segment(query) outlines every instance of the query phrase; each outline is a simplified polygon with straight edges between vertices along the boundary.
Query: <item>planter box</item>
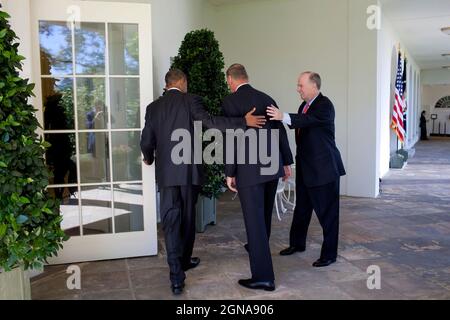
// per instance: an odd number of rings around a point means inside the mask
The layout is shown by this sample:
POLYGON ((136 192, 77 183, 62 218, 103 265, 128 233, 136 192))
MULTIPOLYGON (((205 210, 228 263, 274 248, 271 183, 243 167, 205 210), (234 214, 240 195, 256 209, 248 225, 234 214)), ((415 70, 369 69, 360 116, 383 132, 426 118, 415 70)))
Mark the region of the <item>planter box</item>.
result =
POLYGON ((404 156, 400 154, 396 153, 392 155, 390 159, 390 168, 393 169, 402 169, 404 166, 406 162, 404 156))
POLYGON ((31 300, 31 291, 30 280, 27 272, 26 272, 21 268, 16 268, 8 272, 0 271, 0 300, 31 300))
POLYGON ((200 196, 197 202, 196 209, 196 232, 203 233, 206 229, 206 225, 216 225, 216 199, 214 198, 212 199, 200 196))

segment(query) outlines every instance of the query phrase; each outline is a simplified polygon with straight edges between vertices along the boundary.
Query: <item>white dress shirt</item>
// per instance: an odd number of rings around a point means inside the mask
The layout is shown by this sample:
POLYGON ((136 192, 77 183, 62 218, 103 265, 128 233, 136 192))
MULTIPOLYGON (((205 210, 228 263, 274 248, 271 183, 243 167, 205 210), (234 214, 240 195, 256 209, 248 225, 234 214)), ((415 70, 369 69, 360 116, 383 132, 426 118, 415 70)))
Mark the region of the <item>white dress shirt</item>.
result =
MULTIPOLYGON (((291 123, 291 118, 289 113, 283 113, 283 119, 282 121, 284 124, 291 125, 292 121, 291 123)), ((310 107, 312 104, 315 100, 320 94, 320 93, 312 99, 312 100, 308 103, 310 107)))

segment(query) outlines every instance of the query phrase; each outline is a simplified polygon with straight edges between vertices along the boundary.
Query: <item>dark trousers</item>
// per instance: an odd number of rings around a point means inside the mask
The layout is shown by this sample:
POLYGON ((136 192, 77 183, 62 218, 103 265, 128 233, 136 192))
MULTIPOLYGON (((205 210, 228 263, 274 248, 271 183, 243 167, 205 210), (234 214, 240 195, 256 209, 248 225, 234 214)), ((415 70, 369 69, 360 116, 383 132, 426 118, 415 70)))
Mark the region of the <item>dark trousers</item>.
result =
POLYGON ((186 266, 190 261, 193 249, 195 238, 195 220, 196 212, 195 207, 200 189, 200 186, 177 186, 173 187, 160 188, 160 205, 161 219, 164 233, 168 263, 170 270, 170 279, 172 283, 179 283, 185 280, 185 274, 182 266, 186 266))
POLYGON ((271 231, 271 226, 272 214, 278 179, 269 182, 242 188, 238 188, 239 196, 243 213, 249 249, 249 256, 252 279, 256 281, 274 281, 274 275, 271 254, 269 244, 269 239, 271 231))
POLYGON ((427 130, 426 125, 425 127, 421 127, 421 140, 428 140, 427 134, 427 130))
POLYGON ((339 186, 340 180, 339 178, 331 183, 322 186, 307 188, 304 183, 300 167, 296 172, 296 204, 292 223, 290 231, 290 246, 299 247, 305 247, 308 229, 311 219, 313 210, 315 211, 323 230, 323 241, 320 258, 323 259, 336 259, 338 248, 339 220, 339 186))

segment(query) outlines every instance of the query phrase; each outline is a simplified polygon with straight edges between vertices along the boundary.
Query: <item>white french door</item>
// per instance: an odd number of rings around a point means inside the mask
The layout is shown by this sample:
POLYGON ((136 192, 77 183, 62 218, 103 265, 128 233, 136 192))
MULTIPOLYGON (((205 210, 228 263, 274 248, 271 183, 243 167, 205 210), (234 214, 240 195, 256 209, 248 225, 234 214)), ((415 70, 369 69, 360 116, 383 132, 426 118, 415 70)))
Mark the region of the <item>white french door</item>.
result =
POLYGON ((139 143, 141 131, 144 125, 145 107, 153 99, 152 86, 150 4, 140 4, 62 0, 40 0, 31 2, 34 73, 39 118, 45 140, 51 144, 46 154, 47 164, 53 174, 48 189, 50 194, 61 202, 62 227, 70 237, 56 257, 48 261, 53 264, 152 255, 157 254, 156 199, 154 167, 143 166, 139 143))

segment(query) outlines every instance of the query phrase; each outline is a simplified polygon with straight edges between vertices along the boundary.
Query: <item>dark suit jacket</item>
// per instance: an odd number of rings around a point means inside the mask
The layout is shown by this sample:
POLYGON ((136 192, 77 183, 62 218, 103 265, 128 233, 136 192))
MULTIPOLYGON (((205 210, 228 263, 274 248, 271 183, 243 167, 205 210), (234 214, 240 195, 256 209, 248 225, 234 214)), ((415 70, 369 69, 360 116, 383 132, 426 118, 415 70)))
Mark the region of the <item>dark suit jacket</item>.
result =
POLYGON ((193 150, 194 138, 194 121, 202 121, 204 127, 211 128, 215 128, 223 131, 228 128, 246 128, 246 122, 243 117, 237 118, 213 117, 206 112, 203 106, 203 102, 201 97, 187 93, 183 93, 177 90, 169 90, 161 97, 149 105, 146 110, 145 123, 141 138, 141 148, 144 158, 151 164, 155 159, 155 151, 156 153, 156 179, 157 183, 160 188, 173 186, 202 185, 204 181, 203 169, 201 164, 194 164, 194 154, 193 150), (175 129, 185 129, 190 133, 191 141, 191 160, 190 164, 175 164, 172 162, 171 155, 173 149, 180 141, 171 141, 171 135, 175 129))
MULTIPOLYGON (((259 157, 256 164, 250 164, 249 159, 249 153, 250 147, 247 139, 245 145, 238 145, 235 149, 235 163, 226 163, 225 168, 225 173, 227 177, 235 177, 237 186, 242 187, 250 186, 274 180, 285 175, 283 166, 289 165, 293 163, 293 159, 284 125, 278 121, 269 121, 268 118, 266 124, 263 129, 267 129, 268 144, 267 145, 268 155, 272 153, 273 146, 270 143, 271 129, 279 129, 279 139, 277 143, 279 147, 279 156, 278 169, 274 175, 261 175, 261 168, 270 167, 270 164, 266 165, 261 163, 259 157), (237 155, 241 152, 245 152, 246 158, 245 164, 237 164, 237 155)), ((225 115, 231 117, 241 117, 256 107, 255 115, 266 115, 266 107, 272 104, 276 106, 276 102, 268 95, 255 89, 247 84, 242 86, 234 93, 226 97, 223 102, 222 107, 225 115)), ((258 140, 257 145, 259 151, 259 129, 255 129, 257 133, 258 140)))
POLYGON ((345 175, 345 171, 339 150, 337 149, 335 141, 335 127, 334 123, 335 117, 335 110, 331 101, 320 93, 318 97, 313 102, 306 114, 301 114, 306 103, 305 101, 299 108, 298 114, 290 114, 291 120, 290 129, 300 129, 299 134, 296 134, 297 155, 296 153, 297 171, 301 170, 304 182, 307 187, 321 186, 334 181, 341 176, 345 175))

